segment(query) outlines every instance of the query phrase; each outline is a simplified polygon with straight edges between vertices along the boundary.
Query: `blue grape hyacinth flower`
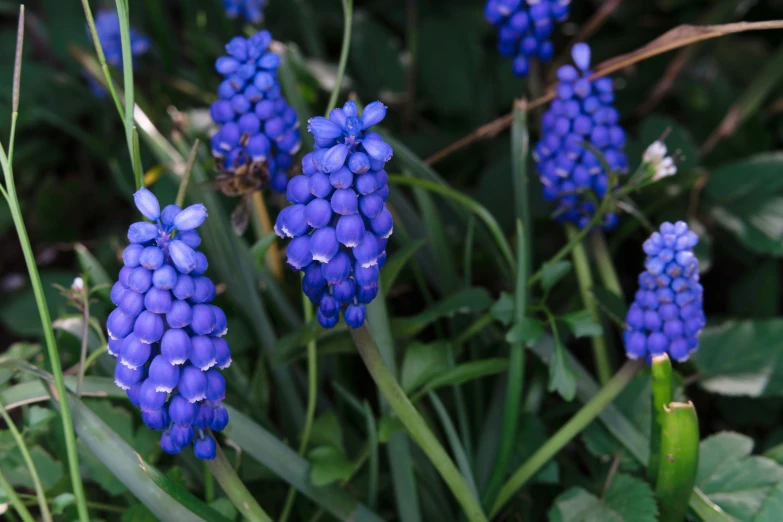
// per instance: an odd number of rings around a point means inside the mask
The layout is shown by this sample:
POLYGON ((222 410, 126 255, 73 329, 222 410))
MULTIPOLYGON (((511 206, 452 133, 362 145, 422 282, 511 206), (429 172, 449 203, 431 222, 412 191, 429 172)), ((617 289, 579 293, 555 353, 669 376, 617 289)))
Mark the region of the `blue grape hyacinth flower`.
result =
POLYGON ((225 47, 227 54, 218 58, 215 65, 217 72, 225 77, 218 87, 218 100, 211 105, 210 111, 213 121, 221 127, 211 138, 211 149, 221 171, 231 174, 241 173, 243 169, 260 170, 264 172, 260 179, 268 178, 270 187, 277 192, 285 192, 288 180, 288 173, 293 166, 293 156, 299 149, 301 142, 297 113, 286 101, 282 95, 277 73, 281 58, 269 49, 273 36, 267 31, 261 31, 249 38, 235 37, 225 47))
MULTIPOLYGON (((588 224, 596 211, 597 203, 606 196, 609 189, 609 176, 598 157, 583 144, 588 143, 601 154, 612 171, 622 174, 627 172, 627 158, 623 151, 626 141, 626 135, 619 123, 619 113, 613 106, 614 98, 612 80, 605 77, 589 81, 590 49, 587 44, 581 43, 574 45, 572 56, 576 67, 566 64, 557 70, 558 82, 556 97, 542 117, 542 132, 540 141, 535 146, 533 154, 542 184, 545 199, 556 203, 556 221, 572 223, 582 228, 588 224)), ((611 212, 604 216, 602 226, 608 231, 617 225, 616 213, 611 212)))
POLYGON ((166 453, 177 454, 193 443, 196 457, 209 460, 215 457, 215 442, 205 430, 222 431, 228 423, 228 415, 222 404, 227 383, 220 372, 231 364, 230 349, 223 336, 228 330, 224 311, 211 303, 215 296, 215 284, 205 275, 208 265, 207 257, 196 249, 202 241, 196 229, 208 218, 206 208, 200 203, 182 209, 172 204, 161 209, 158 200, 149 190, 142 188, 133 195, 137 208, 149 220, 132 224, 128 232, 129 244, 122 253, 123 266, 109 296, 116 307, 106 320, 109 339, 108 352, 116 358, 115 383, 126 392, 132 403, 141 409, 143 422, 151 429, 163 431, 159 445, 166 453))
POLYGON ((692 250, 698 242, 698 236, 690 230, 685 222, 680 221, 674 224, 666 222, 644 243, 643 248, 646 254, 645 269, 639 276, 639 289, 626 317, 627 328, 624 334, 625 347, 628 357, 633 359, 667 353, 671 358, 681 362, 686 361, 699 346, 699 335, 706 323, 703 307, 703 289, 699 281, 698 262, 692 250))
POLYGON ((263 19, 263 10, 267 3, 267 0, 223 0, 225 11, 228 17, 234 19, 242 16, 248 21, 255 24, 260 23, 263 19))
MULTIPOLYGON (((120 26, 119 18, 116 11, 104 9, 97 12, 95 19, 95 29, 104 52, 105 57, 108 64, 121 69, 123 65, 120 26)), ((150 49, 150 41, 148 37, 130 28, 130 40, 131 54, 133 58, 144 54, 150 49)), ((97 97, 105 97, 106 91, 90 74, 85 73, 91 92, 97 97)), ((89 27, 86 28, 89 36, 89 27)))
POLYGON ((365 320, 365 305, 377 296, 379 271, 385 262, 387 241, 393 230, 393 220, 385 202, 389 193, 385 163, 391 159, 393 150, 378 133, 368 130, 385 118, 387 108, 379 101, 368 104, 360 117, 356 103, 349 101, 343 107, 332 110, 328 118, 316 117, 309 121, 308 129, 315 137, 315 151, 304 156, 302 163, 303 174, 291 179, 285 195, 292 205, 283 209, 276 220, 275 231, 281 237, 293 238, 287 248, 288 263, 296 270, 304 272, 302 290, 317 307, 316 319, 325 328, 332 328, 338 322, 341 310, 345 321, 351 328, 359 328, 365 320))
POLYGON ((512 66, 514 74, 521 77, 528 75, 531 59, 538 59, 544 62, 550 62, 554 53, 554 48, 550 39, 556 22, 564 22, 568 17, 570 0, 487 0, 485 7, 485 19, 498 29, 498 52, 505 57, 513 58, 512 66))

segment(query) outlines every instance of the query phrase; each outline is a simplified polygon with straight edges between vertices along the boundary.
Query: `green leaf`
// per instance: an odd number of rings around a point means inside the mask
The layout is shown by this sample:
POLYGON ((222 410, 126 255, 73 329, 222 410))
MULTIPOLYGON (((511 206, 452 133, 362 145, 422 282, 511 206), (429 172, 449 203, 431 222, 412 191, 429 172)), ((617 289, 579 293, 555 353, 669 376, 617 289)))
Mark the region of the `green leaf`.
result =
POLYGON ((378 438, 379 442, 384 443, 388 442, 395 433, 404 431, 405 430, 404 426, 397 416, 384 415, 378 421, 378 438))
POLYGON ((783 168, 783 152, 762 153, 712 170, 704 193, 711 206, 711 217, 753 252, 783 256, 783 177, 779 175, 783 168))
POLYGON ((487 290, 473 287, 461 290, 426 308, 423 312, 411 317, 392 319, 391 324, 391 330, 394 336, 398 338, 412 337, 436 320, 446 317, 452 317, 458 314, 464 314, 483 311, 489 308, 492 302, 487 290))
MULTIPOLYGON (((515 469, 520 466, 529 458, 547 441, 548 437, 546 426, 539 417, 532 413, 526 412, 521 414, 519 421, 519 427, 511 453, 508 468, 515 469)), ((560 473, 559 466, 556 460, 552 459, 531 479, 531 483, 555 484, 559 483, 560 473)))
POLYGON ((553 287, 556 283, 570 272, 572 268, 572 263, 569 261, 560 261, 555 263, 545 263, 542 267, 541 287, 546 291, 553 287))
POLYGON ((567 401, 571 401, 574 397, 576 393, 577 378, 567 359, 565 348, 560 341, 558 336, 556 336, 554 354, 549 364, 549 379, 548 390, 551 392, 556 391, 567 401))
POLYGON ((480 378, 504 372, 508 369, 509 364, 508 359, 502 358, 488 358, 461 364, 449 369, 427 382, 424 389, 431 391, 444 386, 452 386, 462 384, 480 378))
POLYGON ((700 341, 700 349, 693 357, 693 361, 701 377, 699 381, 700 385, 709 391, 726 395, 745 395, 754 397, 783 395, 783 319, 771 319, 752 321, 728 321, 718 326, 708 327, 703 331, 700 341), (742 357, 737 356, 737 349, 742 349, 742 357))
POLYGON ((311 462, 310 478, 314 486, 325 486, 339 480, 345 479, 351 476, 354 465, 341 450, 332 446, 320 446, 312 450, 307 454, 311 462))
POLYGON ((32 406, 28 409, 26 421, 28 430, 38 430, 46 428, 52 419, 56 418, 56 413, 50 409, 37 406, 32 406))
POLYGON ((536 319, 528 317, 523 317, 520 321, 516 322, 512 328, 506 333, 505 340, 510 344, 519 343, 523 343, 527 346, 532 346, 539 340, 544 331, 544 323, 536 319))
POLYGON ((758 513, 753 520, 753 522, 778 522, 783 512, 783 481, 781 481, 771 490, 763 502, 758 513))
POLYGON ((255 262, 257 268, 261 270, 265 269, 264 259, 269 247, 276 241, 276 234, 273 232, 269 232, 261 237, 251 248, 251 255, 255 262))
MULTIPOLYGON (((94 255, 82 244, 76 243, 74 247, 81 269, 88 274, 88 282, 90 288, 99 285, 110 285, 114 283, 104 268, 94 255)), ((110 286, 106 286, 96 291, 99 295, 108 302, 110 298, 110 286)))
POLYGON ((513 322, 514 316, 514 300, 513 296, 505 292, 501 292, 500 296, 496 302, 490 307, 490 313, 493 318, 502 324, 507 326, 513 322))
POLYGON ((238 513, 237 509, 227 497, 222 497, 208 504, 210 508, 211 508, 231 521, 235 521, 237 517, 238 513))
POLYGON ((449 352, 451 347, 450 343, 443 341, 430 344, 412 343, 406 349, 401 368, 401 387, 408 393, 417 388, 437 375, 441 374, 449 369, 449 352))
POLYGON ((558 497, 549 512, 551 522, 657 522, 657 508, 652 491, 647 483, 643 481, 625 474, 617 474, 613 479, 602 500, 580 487, 573 487, 558 497))
POLYGON ((700 447, 700 459, 696 483, 706 496, 730 515, 744 522, 751 522, 760 511, 767 497, 783 479, 783 467, 770 458, 751 455, 753 440, 740 434, 723 432, 712 436, 702 441, 700 447))
POLYGON ((315 419, 312 426, 310 440, 309 442, 311 446, 327 446, 343 450, 343 433, 339 419, 333 409, 315 419))
MULTIPOLYGON (((4 303, 0 308, 0 321, 8 331, 24 338, 35 337, 40 337, 43 333, 32 288, 29 285, 9 298, 4 298, 4 303)), ((45 300, 48 306, 51 317, 57 317, 61 312, 66 310, 66 300, 53 285, 58 284, 66 288, 70 287, 74 278, 74 274, 68 272, 48 271, 40 274, 45 300)))
POLYGON ((603 331, 601 325, 593 320, 592 314, 587 310, 582 310, 562 316, 561 318, 568 326, 577 338, 586 337, 593 337, 602 335, 603 331))
POLYGON ((590 291, 595 301, 599 307, 609 318, 623 329, 626 327, 625 320, 627 314, 628 308, 623 302, 621 298, 609 290, 599 287, 593 287, 590 291))
POLYGON ((65 508, 74 503, 76 497, 71 493, 63 493, 54 497, 52 504, 52 510, 53 514, 58 515, 63 515, 65 508))
POLYGON ((399 250, 390 255, 385 264, 380 276, 382 288, 388 291, 393 285, 403 268, 413 257, 420 248, 426 243, 426 239, 418 239, 407 243, 399 250))

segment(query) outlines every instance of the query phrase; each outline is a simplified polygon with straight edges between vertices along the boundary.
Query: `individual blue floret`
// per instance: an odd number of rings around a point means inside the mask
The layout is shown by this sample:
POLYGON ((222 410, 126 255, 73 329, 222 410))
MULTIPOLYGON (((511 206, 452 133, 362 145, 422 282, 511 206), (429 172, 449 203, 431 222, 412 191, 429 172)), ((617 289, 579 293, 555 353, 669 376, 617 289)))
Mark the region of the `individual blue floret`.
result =
MULTIPOLYGON (((123 64, 120 28, 119 18, 117 12, 113 10, 104 9, 99 11, 94 19, 96 32, 108 64, 121 69, 123 64)), ((149 50, 150 42, 148 37, 131 28, 130 35, 131 54, 133 58, 144 54, 149 50)), ((97 98, 106 96, 106 90, 89 74, 85 73, 91 91, 97 98)), ((89 36, 89 27, 86 28, 89 36)))
POLYGON ((626 317, 627 328, 624 334, 625 347, 629 358, 633 359, 666 353, 672 358, 680 362, 685 361, 698 349, 699 335, 705 325, 706 320, 703 308, 703 289, 699 281, 698 262, 692 250, 698 242, 698 236, 690 230, 685 222, 680 221, 674 224, 666 222, 661 225, 660 232, 654 232, 642 247, 646 253, 645 270, 639 277, 639 289, 626 317))
POLYGON ((485 19, 498 29, 498 52, 505 57, 513 58, 512 66, 514 74, 521 77, 528 75, 531 59, 537 59, 548 63, 552 58, 555 49, 550 39, 556 22, 564 22, 568 17, 570 0, 488 0, 485 6, 485 19))
POLYGON ((210 110, 212 118, 221 128, 211 137, 211 149, 221 172, 231 174, 254 173, 259 180, 259 189, 267 179, 272 189, 278 192, 284 192, 288 181, 288 173, 293 166, 293 156, 299 149, 301 141, 297 113, 286 101, 282 95, 277 73, 281 58, 269 49, 273 36, 267 31, 261 31, 249 38, 235 37, 225 47, 227 54, 218 58, 215 65, 217 72, 225 77, 218 87, 218 100, 212 104, 210 110))
POLYGON ((228 17, 234 19, 242 16, 249 22, 256 24, 263 20, 263 10, 267 3, 267 0, 222 0, 228 17))
POLYGON ((315 137, 315 151, 304 156, 302 163, 303 174, 291 179, 285 195, 292 205, 283 209, 277 218, 275 229, 278 236, 292 238, 287 248, 288 262, 293 268, 304 272, 302 283, 303 291, 317 307, 316 318, 324 328, 333 328, 338 321, 341 310, 346 323, 354 329, 365 323, 365 305, 377 296, 379 270, 385 262, 387 241, 393 230, 393 218, 385 204, 389 191, 387 174, 384 169, 385 163, 391 159, 393 150, 378 133, 368 130, 385 118, 387 108, 379 101, 368 104, 360 118, 356 103, 349 101, 343 107, 332 110, 328 118, 318 117, 310 119, 308 129, 315 137))
POLYGON ((149 190, 143 188, 134 194, 135 204, 144 217, 152 221, 135 223, 129 227, 128 238, 131 243, 122 253, 123 267, 109 295, 116 307, 108 316, 109 353, 118 359, 114 375, 116 384, 126 391, 131 402, 142 410, 142 419, 149 428, 163 431, 160 443, 162 449, 169 454, 179 453, 193 442, 196 456, 203 459, 215 458, 215 442, 204 430, 222 431, 228 423, 228 416, 222 402, 225 396, 226 381, 218 369, 226 369, 232 363, 228 344, 222 337, 227 331, 226 313, 211 303, 215 296, 215 284, 204 274, 208 266, 206 255, 196 250, 201 241, 197 228, 207 219, 207 211, 203 204, 195 204, 183 209, 171 204, 161 210, 158 200, 149 190))
MULTIPOLYGON (((583 144, 588 144, 600 152, 613 172, 627 173, 627 160, 624 151, 626 135, 619 123, 619 114, 612 104, 614 100, 612 81, 608 77, 589 81, 590 47, 580 42, 573 47, 572 54, 576 66, 564 65, 557 70, 558 82, 556 97, 542 117, 542 132, 540 141, 535 146, 533 154, 544 190, 545 199, 556 203, 556 221, 573 223, 582 228, 588 225, 596 210, 599 201, 606 196, 609 185, 609 176, 598 157, 583 144)), ((604 218, 602 225, 607 230, 614 228, 617 222, 617 214, 609 213, 604 218)))

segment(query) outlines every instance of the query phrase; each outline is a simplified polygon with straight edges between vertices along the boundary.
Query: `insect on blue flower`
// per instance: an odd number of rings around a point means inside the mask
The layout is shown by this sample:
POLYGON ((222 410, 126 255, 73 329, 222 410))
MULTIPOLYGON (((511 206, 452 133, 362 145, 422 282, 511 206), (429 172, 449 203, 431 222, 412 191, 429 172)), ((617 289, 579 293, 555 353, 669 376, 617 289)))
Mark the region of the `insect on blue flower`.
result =
POLYGON ((645 269, 639 276, 639 289, 626 317, 627 328, 624 334, 625 347, 629 358, 633 359, 666 353, 676 361, 685 361, 698 349, 700 331, 704 328, 706 320, 703 308, 703 289, 699 281, 698 262, 692 250, 698 242, 698 236, 690 230, 685 222, 680 221, 674 224, 666 222, 644 243, 643 248, 646 254, 645 269))
MULTIPOLYGON (((108 64, 121 69, 123 65, 120 26, 118 14, 115 10, 101 9, 95 17, 95 29, 108 64)), ((148 37, 131 28, 129 33, 132 58, 145 54, 150 49, 150 41, 148 37)), ((106 95, 106 89, 85 71, 89 87, 94 96, 101 98, 106 95)), ((86 29, 89 35, 89 29, 87 25, 86 29)))
MULTIPOLYGON (((587 44, 579 43, 573 47, 572 56, 576 67, 569 65, 561 66, 557 72, 559 83, 556 90, 556 96, 542 118, 542 135, 533 152, 546 200, 556 202, 556 221, 573 223, 582 228, 588 224, 596 211, 597 203, 606 196, 609 189, 609 174, 604 168, 601 161, 585 144, 599 151, 612 171, 622 174, 627 172, 627 161, 624 151, 626 135, 619 123, 619 113, 613 106, 614 97, 612 81, 608 77, 589 81, 590 49, 587 44)), ((603 228, 609 230, 617 225, 616 213, 611 212, 604 216, 603 228)))
POLYGON ((514 74, 521 77, 528 75, 531 59, 538 59, 546 63, 552 59, 554 48, 550 38, 554 29, 555 22, 564 22, 568 17, 570 0, 487 0, 485 7, 485 17, 489 23, 496 27, 498 32, 498 51, 503 57, 513 58, 512 65, 514 74))
POLYGON ((304 156, 302 163, 303 174, 291 179, 286 192, 287 198, 292 205, 283 209, 278 216, 274 231, 281 237, 293 238, 287 248, 288 262, 293 268, 304 272, 302 290, 318 308, 316 318, 323 327, 332 328, 338 322, 341 310, 346 323, 353 328, 359 328, 365 321, 365 305, 377 296, 379 270, 385 262, 387 241, 393 230, 393 218, 385 204, 389 191, 384 164, 392 158, 393 150, 378 133, 368 130, 385 118, 387 108, 379 101, 368 104, 360 117, 356 103, 349 101, 343 107, 332 110, 328 118, 316 117, 309 121, 308 129, 315 137, 315 151, 304 156))
POLYGON ((212 459, 215 455, 215 442, 204 430, 222 431, 228 423, 228 416, 222 402, 225 396, 225 379, 217 369, 227 368, 231 364, 230 349, 222 337, 227 331, 226 313, 211 303, 215 296, 215 286, 205 274, 208 266, 206 256, 196 250, 201 241, 197 229, 207 217, 207 209, 200 203, 182 209, 172 204, 161 209, 158 200, 149 190, 143 188, 134 194, 135 204, 144 217, 152 221, 135 223, 129 227, 128 237, 131 243, 122 253, 124 266, 110 293, 111 300, 118 307, 108 316, 109 353, 118 359, 115 369, 115 383, 126 391, 131 402, 142 410, 142 419, 149 428, 163 431, 160 443, 162 449, 169 454, 179 453, 192 443, 197 458, 212 459))
POLYGON ((233 19, 242 16, 249 22, 256 24, 263 20, 263 10, 267 3, 267 0, 223 0, 225 10, 228 17, 233 19))

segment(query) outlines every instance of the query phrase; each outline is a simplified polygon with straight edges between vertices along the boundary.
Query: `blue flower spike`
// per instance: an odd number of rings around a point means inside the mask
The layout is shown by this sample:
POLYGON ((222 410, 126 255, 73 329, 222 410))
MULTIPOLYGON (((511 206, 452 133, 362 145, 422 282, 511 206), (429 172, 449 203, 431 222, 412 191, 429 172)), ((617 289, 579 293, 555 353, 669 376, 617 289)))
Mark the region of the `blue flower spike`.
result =
POLYGON ((360 116, 356 104, 350 100, 343 107, 332 110, 328 118, 314 117, 308 123, 308 130, 315 138, 315 151, 304 156, 302 163, 302 174, 291 179, 286 195, 291 205, 279 213, 274 229, 278 236, 292 239, 287 248, 288 262, 294 269, 304 273, 302 284, 303 291, 317 308, 316 318, 325 329, 334 327, 342 316, 349 327, 358 328, 364 323, 366 313, 365 306, 377 296, 379 270, 385 262, 387 241, 393 230, 393 218, 385 204, 389 191, 385 166, 393 154, 392 147, 377 133, 368 129, 385 119, 387 108, 379 101, 368 104, 360 116))
POLYGON ((221 171, 228 174, 238 174, 244 171, 260 172, 257 189, 261 189, 268 180, 268 185, 278 193, 285 192, 294 156, 300 148, 301 140, 297 113, 286 101, 282 95, 277 73, 281 58, 271 50, 272 36, 268 31, 259 31, 250 38, 234 37, 225 47, 227 55, 219 57, 214 66, 224 78, 218 88, 218 100, 211 105, 210 110, 213 121, 221 127, 211 138, 211 150, 221 171))
POLYGON ((258 24, 263 20, 263 10, 267 3, 267 0, 223 0, 225 11, 228 17, 234 19, 241 17, 245 18, 249 23, 258 24))
POLYGON ((554 53, 554 47, 551 41, 551 36, 556 22, 564 22, 568 17, 570 0, 488 0, 485 5, 485 19, 498 30, 498 52, 505 57, 512 58, 512 68, 515 75, 522 77, 528 74, 531 60, 536 59, 546 62, 550 61, 554 53))
POLYGON ((207 268, 206 255, 195 250, 201 242, 197 229, 207 217, 207 210, 201 203, 182 209, 171 204, 162 210, 156 197, 146 187, 133 194, 138 211, 155 223, 141 222, 130 225, 128 236, 131 243, 123 252, 123 267, 111 291, 111 300, 118 307, 110 313, 107 324, 110 339, 108 352, 116 358, 115 383, 127 393, 131 402, 142 410, 142 419, 150 429, 163 431, 160 442, 161 450, 175 455, 193 443, 195 455, 201 459, 214 459, 216 443, 204 430, 222 431, 228 423, 228 416, 222 402, 225 396, 225 380, 217 369, 227 368, 231 362, 229 346, 222 337, 227 331, 225 312, 211 303, 215 296, 215 285, 203 274, 207 268))
POLYGON ((639 289, 626 317, 627 328, 624 334, 625 348, 629 358, 649 357, 667 353, 671 358, 680 362, 686 361, 698 348, 700 334, 706 322, 703 306, 703 288, 699 282, 698 261, 693 252, 699 238, 684 222, 680 221, 674 224, 666 222, 644 243, 643 248, 646 254, 645 269, 639 276, 639 289))
MULTIPOLYGON (((101 9, 94 18, 96 32, 105 56, 107 63, 111 66, 122 69, 123 65, 120 26, 119 18, 116 11, 107 9, 101 9)), ((150 47, 150 39, 131 27, 130 34, 131 56, 135 58, 146 53, 150 47)), ((85 72, 90 90, 94 96, 101 98, 105 96, 107 92, 102 85, 85 72)), ((89 37, 90 33, 88 25, 86 29, 89 37)))
MULTIPOLYGON (((532 152, 543 187, 544 199, 556 204, 555 219, 559 222, 571 223, 583 228, 590 222, 597 208, 597 202, 605 197, 609 189, 609 174, 604 168, 602 162, 585 144, 589 144, 600 152, 611 170, 616 173, 625 174, 628 169, 626 156, 623 151, 626 141, 625 131, 619 124, 619 113, 613 106, 614 96, 611 78, 600 78, 592 81, 587 78, 592 74, 589 68, 591 55, 589 45, 580 42, 572 48, 572 57, 576 66, 564 65, 557 70, 558 83, 556 96, 542 118, 542 135, 532 152)), ((612 230, 617 224, 617 215, 611 212, 604 216, 602 225, 605 230, 612 230)))

